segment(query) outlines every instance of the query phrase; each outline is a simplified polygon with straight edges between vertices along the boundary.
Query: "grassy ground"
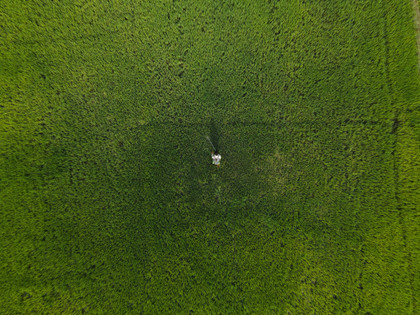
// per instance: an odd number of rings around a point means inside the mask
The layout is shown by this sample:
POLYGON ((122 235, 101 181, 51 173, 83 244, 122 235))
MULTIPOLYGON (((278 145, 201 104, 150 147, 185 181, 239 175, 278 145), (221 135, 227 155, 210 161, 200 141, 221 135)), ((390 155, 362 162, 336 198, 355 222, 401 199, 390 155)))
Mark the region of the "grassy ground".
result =
POLYGON ((419 187, 420 101, 413 13, 410 1, 392 1, 373 3, 322 1, 316 3, 273 1, 179 1, 105 2, 101 1, 25 2, 6 1, 1 7, 2 30, 0 49, 2 56, 0 96, 0 225, 1 239, 0 303, 7 313, 31 312, 44 313, 173 313, 177 312, 214 313, 363 313, 412 314, 419 312, 419 187), (210 153, 209 135, 223 156, 220 170, 211 165, 210 153))

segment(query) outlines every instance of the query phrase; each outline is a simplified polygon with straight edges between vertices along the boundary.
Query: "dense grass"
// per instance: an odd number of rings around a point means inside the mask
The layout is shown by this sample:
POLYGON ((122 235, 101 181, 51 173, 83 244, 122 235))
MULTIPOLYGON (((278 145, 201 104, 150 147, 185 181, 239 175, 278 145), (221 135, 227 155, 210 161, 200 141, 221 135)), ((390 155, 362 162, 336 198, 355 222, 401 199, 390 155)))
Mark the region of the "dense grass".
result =
POLYGON ((2 19, 0 83, 0 220, 1 242, 0 304, 6 313, 32 312, 43 313, 168 313, 192 311, 196 313, 363 313, 412 314, 419 312, 419 147, 420 143, 419 82, 412 8, 409 0, 369 3, 334 1, 222 1, 195 1, 151 1, 106 3, 102 1, 24 2, 7 1, 0 7, 2 19), (222 168, 211 166, 209 135, 222 154, 222 168))

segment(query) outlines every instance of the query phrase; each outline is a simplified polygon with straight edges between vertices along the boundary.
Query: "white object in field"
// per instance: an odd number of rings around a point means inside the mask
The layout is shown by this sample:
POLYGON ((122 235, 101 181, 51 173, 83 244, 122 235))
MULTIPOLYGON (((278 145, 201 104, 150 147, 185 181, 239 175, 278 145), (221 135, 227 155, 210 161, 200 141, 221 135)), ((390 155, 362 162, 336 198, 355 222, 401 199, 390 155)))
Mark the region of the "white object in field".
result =
POLYGON ((220 164, 221 156, 220 154, 212 154, 213 163, 214 165, 218 165, 220 164))

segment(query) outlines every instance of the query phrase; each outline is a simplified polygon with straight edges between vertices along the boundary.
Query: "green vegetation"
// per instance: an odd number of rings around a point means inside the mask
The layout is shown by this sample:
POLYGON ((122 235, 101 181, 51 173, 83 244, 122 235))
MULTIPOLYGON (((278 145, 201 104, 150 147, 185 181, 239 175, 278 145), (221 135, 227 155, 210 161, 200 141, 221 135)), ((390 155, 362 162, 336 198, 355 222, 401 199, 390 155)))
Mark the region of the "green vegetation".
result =
POLYGON ((412 8, 410 1, 234 1, 187 0, 183 1, 18 1, 6 0, 0 7, 1 34, 0 103, 0 304, 5 313, 185 313, 260 313, 321 314, 344 313, 377 314, 414 314, 420 312, 419 186, 420 180, 420 89, 412 8), (211 165, 209 135, 223 156, 220 170, 211 165))

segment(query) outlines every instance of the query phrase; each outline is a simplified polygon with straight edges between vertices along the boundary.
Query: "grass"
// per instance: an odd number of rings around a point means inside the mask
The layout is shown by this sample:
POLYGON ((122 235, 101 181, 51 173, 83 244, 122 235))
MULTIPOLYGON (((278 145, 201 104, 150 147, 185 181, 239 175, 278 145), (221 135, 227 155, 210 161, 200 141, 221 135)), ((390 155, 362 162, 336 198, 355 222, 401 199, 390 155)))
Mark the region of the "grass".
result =
POLYGON ((419 81, 412 7, 409 1, 366 3, 334 1, 305 2, 201 1, 84 2, 6 1, 2 6, 0 113, 0 219, 1 243, 0 303, 8 313, 174 313, 191 311, 197 313, 365 313, 416 314, 419 310, 419 160, 419 81), (211 165, 210 152, 209 135, 223 156, 220 170, 211 165))

